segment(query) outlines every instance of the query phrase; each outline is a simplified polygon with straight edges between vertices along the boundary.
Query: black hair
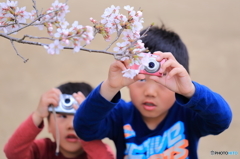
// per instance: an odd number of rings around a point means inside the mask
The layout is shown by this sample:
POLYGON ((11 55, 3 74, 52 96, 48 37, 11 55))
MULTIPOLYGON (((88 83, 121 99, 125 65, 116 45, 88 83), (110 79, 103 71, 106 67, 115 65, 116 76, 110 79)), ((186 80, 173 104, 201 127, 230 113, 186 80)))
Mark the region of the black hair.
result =
POLYGON ((69 83, 65 83, 57 87, 62 93, 63 94, 69 94, 73 95, 71 94, 76 93, 80 91, 81 92, 86 96, 84 97, 87 97, 89 93, 93 90, 92 86, 84 82, 77 82, 75 83, 71 82, 67 82, 69 83))
POLYGON ((189 72, 189 57, 187 49, 185 45, 178 34, 165 28, 164 24, 160 27, 156 26, 151 27, 147 32, 145 31, 148 29, 147 28, 141 31, 141 35, 145 33, 146 32, 146 36, 145 35, 142 39, 142 41, 145 45, 145 48, 149 48, 147 49, 152 53, 154 53, 156 51, 167 52, 171 52, 178 62, 189 72))

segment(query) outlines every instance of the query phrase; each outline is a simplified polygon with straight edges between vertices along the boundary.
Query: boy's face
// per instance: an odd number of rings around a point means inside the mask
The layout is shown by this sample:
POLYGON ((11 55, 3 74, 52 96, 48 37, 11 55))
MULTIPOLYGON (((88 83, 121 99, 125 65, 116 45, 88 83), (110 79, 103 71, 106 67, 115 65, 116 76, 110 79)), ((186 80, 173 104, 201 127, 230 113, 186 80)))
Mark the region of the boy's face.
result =
POLYGON ((175 101, 175 93, 168 89, 162 85, 150 79, 149 80, 150 75, 146 75, 146 77, 144 80, 140 80, 130 85, 129 87, 131 99, 136 108, 139 110, 143 117, 144 121, 149 121, 160 122, 166 115, 168 111, 171 107, 175 101))
MULTIPOLYGON (((60 139, 60 152, 66 157, 75 157, 79 155, 83 151, 82 148, 80 141, 75 132, 73 128, 73 117, 75 116, 71 115, 58 113, 56 115, 56 120, 59 131, 60 139)), ((54 116, 51 112, 48 125, 49 132, 52 133, 53 136, 56 142, 57 139, 56 136, 56 129, 54 116)))

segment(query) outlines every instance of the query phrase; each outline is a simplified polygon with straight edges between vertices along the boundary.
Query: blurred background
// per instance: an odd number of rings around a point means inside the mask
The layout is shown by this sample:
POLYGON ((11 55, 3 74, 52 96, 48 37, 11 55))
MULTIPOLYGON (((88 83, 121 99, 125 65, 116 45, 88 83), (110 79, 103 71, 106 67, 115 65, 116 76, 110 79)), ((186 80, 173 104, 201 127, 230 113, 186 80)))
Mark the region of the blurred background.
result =
MULTIPOLYGON (((83 25, 92 25, 89 20, 90 16, 99 21, 105 9, 113 5, 122 7, 129 5, 143 9, 144 27, 149 26, 152 22, 156 25, 160 25, 164 23, 166 27, 178 33, 187 46, 190 56, 190 71, 192 79, 209 87, 223 96, 231 106, 233 113, 233 120, 229 129, 217 136, 208 136, 201 139, 199 146, 199 158, 224 158, 240 158, 240 154, 236 156, 211 156, 210 151, 237 151, 240 153, 240 139, 239 135, 240 131, 240 116, 237 114, 240 112, 239 101, 240 76, 239 72, 240 62, 240 0, 210 0, 206 1, 186 0, 150 0, 146 1, 126 0, 83 1, 69 0, 70 13, 67 14, 67 21, 71 23, 76 20, 83 25)), ((38 104, 40 96, 51 88, 69 81, 73 82, 82 81, 89 82, 94 88, 106 78, 109 66, 114 60, 112 56, 104 54, 84 52, 74 53, 70 50, 64 50, 58 55, 49 55, 43 47, 19 44, 15 44, 18 51, 22 56, 29 59, 28 63, 23 63, 22 59, 17 56, 10 42, 6 39, 0 38, 0 49, 1 47, 0 59, 0 159, 6 158, 2 150, 8 139, 21 122, 27 118, 36 108, 38 104)), ((86 48, 97 49, 105 49, 108 45, 100 35, 86 48)), ((22 33, 13 36, 20 37, 25 34, 39 36, 46 33, 35 28, 23 30, 22 33)), ((38 9, 43 10, 47 9, 54 1, 44 0, 36 0, 38 9)), ((18 6, 27 6, 27 12, 32 10, 32 0, 20 0, 18 6)), ((124 100, 129 100, 128 89, 123 89, 122 93, 124 100)), ((46 129, 37 137, 51 137, 46 129)), ((103 140, 112 146, 112 142, 108 140, 103 140)), ((123 9, 120 11, 125 14, 123 9)))

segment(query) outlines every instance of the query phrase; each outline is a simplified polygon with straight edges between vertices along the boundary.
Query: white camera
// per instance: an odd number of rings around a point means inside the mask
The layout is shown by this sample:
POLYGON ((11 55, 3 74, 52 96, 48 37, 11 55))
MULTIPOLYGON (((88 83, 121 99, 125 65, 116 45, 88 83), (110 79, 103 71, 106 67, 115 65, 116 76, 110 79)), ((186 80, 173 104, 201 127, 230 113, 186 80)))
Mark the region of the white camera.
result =
POLYGON ((60 97, 59 105, 56 107, 51 106, 48 108, 49 112, 53 112, 53 108, 54 109, 56 113, 62 113, 71 114, 75 114, 76 111, 73 106, 74 104, 78 106, 78 103, 72 95, 66 94, 61 94, 60 97))

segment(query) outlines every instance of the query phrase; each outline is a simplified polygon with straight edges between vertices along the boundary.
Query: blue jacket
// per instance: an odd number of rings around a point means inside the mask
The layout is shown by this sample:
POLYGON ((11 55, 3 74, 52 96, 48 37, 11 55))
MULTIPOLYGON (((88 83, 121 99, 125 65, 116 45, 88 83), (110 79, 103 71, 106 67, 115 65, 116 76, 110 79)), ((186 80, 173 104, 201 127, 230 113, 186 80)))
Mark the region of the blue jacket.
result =
POLYGON ((74 123, 74 127, 77 134, 81 139, 88 141, 96 139, 102 139, 107 137, 113 140, 115 144, 117 152, 117 159, 123 159, 124 157, 138 159, 159 158, 175 156, 177 158, 182 158, 197 159, 197 150, 199 138, 211 134, 216 135, 228 128, 232 119, 232 115, 231 110, 227 102, 218 94, 212 91, 208 88, 193 81, 196 89, 194 95, 189 99, 176 93, 176 101, 170 109, 164 120, 154 130, 150 130, 146 125, 142 118, 140 112, 135 107, 132 102, 126 102, 122 100, 120 92, 117 93, 111 102, 108 101, 99 94, 101 85, 100 85, 93 90, 82 104, 75 114, 74 123))

